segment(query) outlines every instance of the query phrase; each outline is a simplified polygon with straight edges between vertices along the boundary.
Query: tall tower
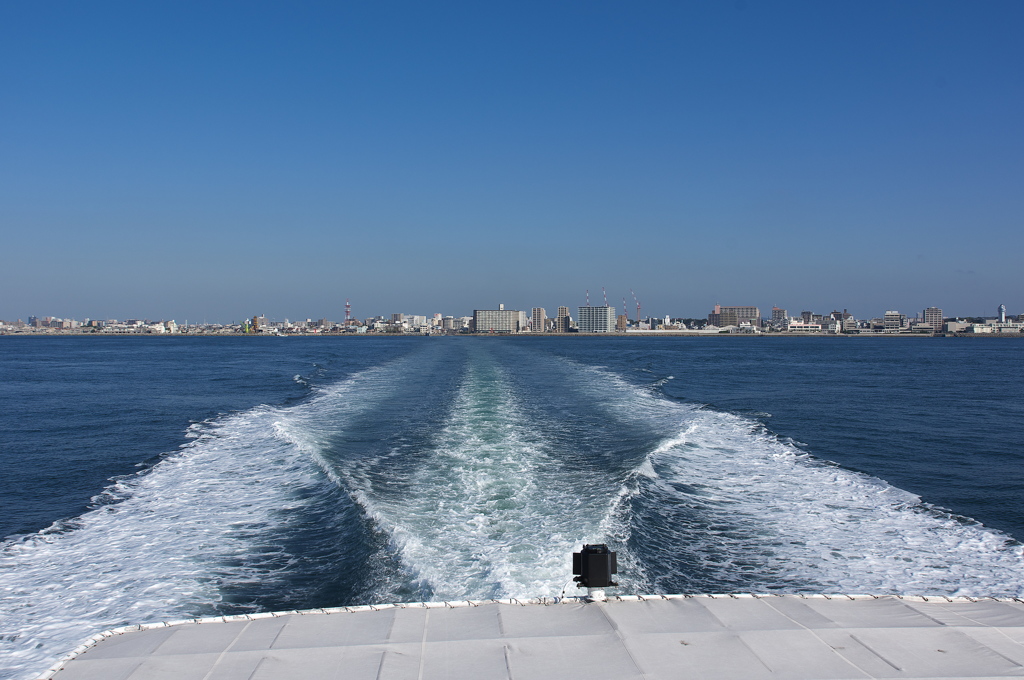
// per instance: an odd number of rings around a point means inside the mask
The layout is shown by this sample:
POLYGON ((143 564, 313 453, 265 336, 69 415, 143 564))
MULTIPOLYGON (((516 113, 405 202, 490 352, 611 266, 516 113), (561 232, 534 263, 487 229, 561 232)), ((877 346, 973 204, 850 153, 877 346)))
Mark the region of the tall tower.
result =
POLYGON ((1000 304, 998 310, 998 317, 999 323, 1006 323, 1006 308, 1005 304, 1000 304))
POLYGON ((565 333, 569 332, 570 320, 568 306, 559 306, 558 308, 555 326, 556 333, 565 333))
POLYGON ((531 330, 534 332, 544 332, 547 318, 545 308, 532 308, 531 321, 531 330))
POLYGON ((349 299, 346 299, 345 308, 345 318, 344 323, 346 326, 350 324, 352 320, 351 313, 351 305, 349 299))

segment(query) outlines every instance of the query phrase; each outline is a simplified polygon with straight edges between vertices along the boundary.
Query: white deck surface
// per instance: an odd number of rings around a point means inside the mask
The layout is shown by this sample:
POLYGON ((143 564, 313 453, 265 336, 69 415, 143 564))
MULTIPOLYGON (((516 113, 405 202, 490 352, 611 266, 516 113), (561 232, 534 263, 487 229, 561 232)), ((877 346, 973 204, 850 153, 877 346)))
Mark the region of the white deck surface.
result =
POLYGON ((395 605, 205 620, 109 632, 52 673, 53 680, 293 680, 498 679, 529 680, 665 678, 735 679, 930 678, 999 678, 1024 676, 1024 603, 1016 601, 829 596, 657 596, 612 599, 603 603, 586 603, 573 599, 522 604, 507 602, 395 605))

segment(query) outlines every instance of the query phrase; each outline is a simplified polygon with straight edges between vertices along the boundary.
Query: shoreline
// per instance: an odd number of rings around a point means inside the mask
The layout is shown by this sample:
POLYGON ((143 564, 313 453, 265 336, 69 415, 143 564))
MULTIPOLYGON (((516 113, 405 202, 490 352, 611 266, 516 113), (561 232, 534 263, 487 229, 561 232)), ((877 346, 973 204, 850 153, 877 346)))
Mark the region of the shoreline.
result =
POLYGON ((299 333, 295 334, 257 333, 115 333, 63 331, 53 332, 0 332, 0 337, 25 337, 48 338, 80 337, 131 338, 365 338, 438 338, 442 337, 471 338, 613 338, 621 339, 636 338, 652 339, 659 338, 824 338, 832 339, 847 338, 992 338, 1016 339, 1024 338, 1024 333, 940 333, 936 334, 906 333, 825 334, 776 332, 751 334, 747 333, 657 332, 569 333, 438 333, 430 334, 408 333, 299 333))

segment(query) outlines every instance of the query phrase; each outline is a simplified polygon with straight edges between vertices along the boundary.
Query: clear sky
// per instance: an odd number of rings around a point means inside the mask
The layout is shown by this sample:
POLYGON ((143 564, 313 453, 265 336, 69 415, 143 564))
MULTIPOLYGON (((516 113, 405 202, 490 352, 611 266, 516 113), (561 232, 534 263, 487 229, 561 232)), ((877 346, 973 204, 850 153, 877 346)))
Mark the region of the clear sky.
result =
POLYGON ((865 1, 581 2, 213 1, 46 2, 0 3, 0 319, 41 316, 229 321, 248 316, 342 319, 345 297, 358 317, 396 312, 465 315, 477 308, 578 305, 599 299, 602 285, 616 307, 635 289, 647 315, 704 316, 715 303, 821 311, 846 308, 861 318, 940 305, 948 315, 994 314, 998 303, 1024 313, 1024 2, 865 1))

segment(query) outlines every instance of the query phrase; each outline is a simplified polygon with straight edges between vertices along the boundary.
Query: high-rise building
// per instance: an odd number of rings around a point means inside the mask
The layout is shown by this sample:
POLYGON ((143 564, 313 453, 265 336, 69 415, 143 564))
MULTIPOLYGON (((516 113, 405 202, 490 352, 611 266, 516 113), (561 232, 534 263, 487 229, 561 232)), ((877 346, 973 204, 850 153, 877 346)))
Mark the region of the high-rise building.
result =
POLYGON ((615 328, 616 319, 615 308, 610 306, 580 306, 578 309, 577 325, 580 333, 593 333, 612 332, 615 328))
POLYGON ((518 333, 526 327, 526 312, 515 310, 506 310, 503 304, 499 304, 499 308, 495 310, 474 310, 473 322, 475 333, 518 333))
POLYGON ((544 332, 547 318, 545 308, 532 308, 531 321, 531 330, 534 332, 544 332))
POLYGON ((569 315, 569 310, 567 306, 559 306, 555 322, 555 331, 559 333, 568 333, 571 325, 571 319, 569 315))
POLYGON ((782 325, 787 319, 787 311, 788 310, 776 307, 772 307, 772 315, 771 319, 773 324, 782 325))
POLYGON ((748 323, 754 326, 760 326, 760 313, 759 308, 747 306, 723 306, 716 304, 713 312, 708 315, 708 324, 720 327, 731 326, 738 326, 742 323, 748 323))
POLYGON ((923 319, 926 324, 928 324, 937 332, 941 331, 943 322, 943 313, 941 308, 933 307, 928 307, 923 312, 923 319))

